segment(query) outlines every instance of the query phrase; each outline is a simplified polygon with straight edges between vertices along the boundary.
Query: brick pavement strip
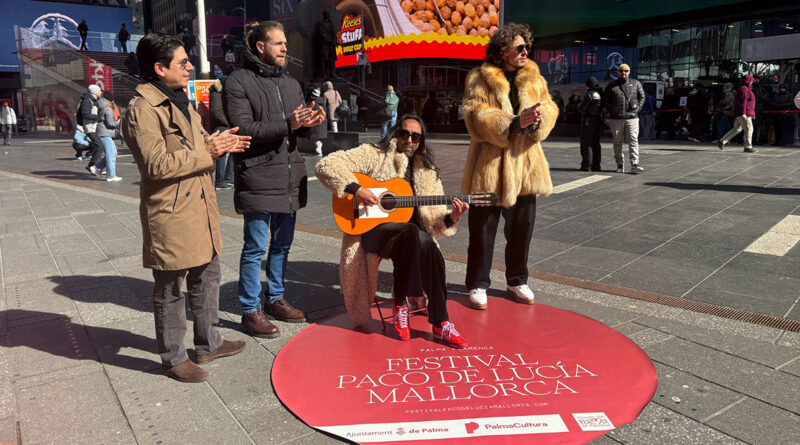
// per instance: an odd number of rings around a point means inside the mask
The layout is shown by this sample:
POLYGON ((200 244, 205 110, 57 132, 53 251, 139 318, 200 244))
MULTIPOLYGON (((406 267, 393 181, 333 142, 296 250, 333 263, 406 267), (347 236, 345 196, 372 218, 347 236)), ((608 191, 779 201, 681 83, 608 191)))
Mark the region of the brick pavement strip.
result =
MULTIPOLYGON (((248 341, 246 353, 210 364, 210 381, 199 385, 180 384, 160 376, 149 302, 150 273, 140 267, 136 198, 78 186, 0 171, 0 310, 0 442, 51 443, 335 443, 339 441, 311 429, 282 407, 270 385, 269 369, 279 349, 306 324, 280 324, 282 337, 271 340, 253 339, 236 330, 239 320, 236 296, 236 238, 241 232, 241 219, 221 217, 228 241, 221 294, 221 330, 226 337, 248 341), (45 204, 69 209, 63 216, 41 211, 45 204)), ((800 443, 800 335, 540 280, 533 280, 538 302, 582 313, 608 324, 640 344, 654 361, 659 375, 658 393, 636 421, 597 440, 599 444, 678 443, 800 443)), ((336 270, 339 240, 321 234, 298 232, 290 260, 291 295, 306 295, 308 299, 292 301, 316 315, 343 311, 336 270)), ((463 292, 464 264, 447 261, 451 290, 463 292)), ((619 270, 639 256, 619 254, 603 274, 619 270)), ((693 260, 719 261, 728 251, 705 249, 693 260)), ((687 258, 681 244, 657 258, 687 258)), ((583 194, 579 189, 566 192, 558 200, 563 205, 583 194)), ((679 154, 657 157, 667 166, 676 164, 679 154)), ((586 246, 581 249, 602 259, 603 251, 586 246)), ((563 255, 562 268, 581 257, 563 255)), ((492 271, 492 279, 502 284, 502 272, 492 271)), ((737 199, 714 207, 723 208, 741 200, 737 199)), ((617 183, 614 178, 597 184, 617 183)))

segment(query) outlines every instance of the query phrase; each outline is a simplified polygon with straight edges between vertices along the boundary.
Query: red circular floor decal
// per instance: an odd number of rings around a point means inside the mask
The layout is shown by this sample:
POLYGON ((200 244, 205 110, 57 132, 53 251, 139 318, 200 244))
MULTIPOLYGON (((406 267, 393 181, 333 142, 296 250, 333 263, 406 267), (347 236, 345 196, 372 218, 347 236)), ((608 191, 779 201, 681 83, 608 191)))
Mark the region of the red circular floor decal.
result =
POLYGON ((371 333, 354 331, 347 313, 308 327, 285 344, 272 367, 273 386, 282 402, 308 425, 358 443, 401 442, 432 440, 445 443, 531 443, 585 443, 634 420, 653 396, 657 386, 657 375, 650 359, 634 342, 600 322, 572 312, 538 304, 529 306, 490 296, 488 311, 477 311, 466 307, 465 297, 454 296, 448 305, 451 320, 470 343, 470 348, 458 351, 434 340, 426 316, 411 316, 412 341, 397 341, 390 323, 384 335, 375 308, 371 333))

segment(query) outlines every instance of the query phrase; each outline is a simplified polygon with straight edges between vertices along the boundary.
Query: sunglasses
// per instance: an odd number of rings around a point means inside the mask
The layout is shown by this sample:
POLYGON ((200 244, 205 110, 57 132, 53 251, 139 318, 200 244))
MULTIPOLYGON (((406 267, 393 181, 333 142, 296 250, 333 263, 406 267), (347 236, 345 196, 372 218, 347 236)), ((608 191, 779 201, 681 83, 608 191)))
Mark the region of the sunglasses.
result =
POLYGON ((412 143, 419 143, 422 138, 422 134, 415 132, 410 132, 404 129, 400 129, 395 133, 399 140, 406 141, 410 137, 412 143))
POLYGON ((619 71, 618 69, 618 72, 623 73, 627 73, 630 71, 628 70, 624 70, 620 69, 619 71))
POLYGON ((521 44, 517 46, 516 45, 515 49, 518 54, 522 54, 524 52, 522 51, 529 52, 530 52, 530 46, 526 44, 521 44))

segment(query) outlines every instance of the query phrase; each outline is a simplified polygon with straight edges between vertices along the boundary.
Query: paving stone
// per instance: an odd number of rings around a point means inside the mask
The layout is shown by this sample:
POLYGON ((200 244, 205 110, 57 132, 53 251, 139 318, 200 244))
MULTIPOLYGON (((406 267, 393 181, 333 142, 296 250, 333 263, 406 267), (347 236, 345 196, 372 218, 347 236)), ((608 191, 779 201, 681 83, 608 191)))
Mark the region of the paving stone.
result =
POLYGON ((72 291, 71 295, 81 315, 82 319, 87 326, 112 326, 123 320, 138 318, 142 313, 152 311, 152 303, 151 294, 146 296, 138 296, 125 281, 120 284, 77 291, 72 291))
POLYGON ((97 248, 90 238, 84 233, 77 233, 73 234, 51 236, 47 237, 47 245, 50 249, 53 255, 62 255, 88 251, 96 250, 97 248))
MULTIPOLYGON (((713 304, 721 306, 733 307, 744 311, 771 315, 782 318, 786 315, 789 309, 793 304, 793 300, 787 295, 781 297, 777 297, 764 292, 757 292, 758 295, 754 295, 721 289, 717 286, 722 278, 714 278, 714 282, 709 283, 716 287, 706 287, 705 285, 711 278, 708 279, 699 286, 684 295, 684 298, 713 304)), ((726 287, 735 289, 734 285, 726 285, 726 287)), ((748 292, 748 289, 742 289, 742 292, 748 292)), ((754 278, 759 281, 759 276, 754 278)))
POLYGON ((116 272, 113 266, 102 252, 95 248, 94 250, 64 254, 54 255, 55 260, 62 275, 76 275, 89 273, 93 274, 112 273, 116 272))
POLYGON ((271 384, 271 370, 274 359, 274 355, 269 352, 258 343, 257 339, 241 332, 229 329, 222 329, 221 333, 226 340, 245 340, 247 345, 244 351, 234 356, 217 360, 203 367, 209 372, 209 383, 216 393, 246 430, 250 432, 263 428, 265 421, 264 412, 281 407, 281 403, 274 391, 271 384))
POLYGON ((793 360, 784 365, 785 366, 779 367, 780 371, 800 377, 800 359, 793 359, 793 360))
POLYGON ((113 217, 105 213, 100 213, 98 214, 75 215, 74 218, 83 228, 89 227, 106 226, 117 224, 117 221, 113 217))
POLYGON ((19 407, 21 436, 24 443, 62 443, 66 441, 72 443, 134 443, 136 439, 131 431, 127 420, 121 411, 114 390, 100 372, 66 380, 56 381, 36 387, 20 389, 17 394, 19 407), (68 392, 72 397, 63 397, 68 392))
POLYGON ((609 433, 608 436, 613 439, 625 444, 639 444, 682 445, 695 444, 699 445, 714 444, 739 444, 746 443, 732 437, 651 402, 645 408, 636 421, 609 433))
POLYGON ((285 409, 281 408, 277 408, 264 413, 264 419, 269 419, 261 429, 251 432, 250 435, 257 445, 266 444, 279 444, 287 442, 293 439, 310 433, 314 430, 296 417, 292 413, 285 409))
POLYGON ((0 419, 0 443, 12 444, 17 442, 17 420, 15 416, 10 416, 5 418, 0 419))
POLYGON ((646 347, 646 351, 653 361, 667 365, 730 389, 796 413, 800 411, 800 378, 703 346, 675 338, 646 347))
POLYGON ((35 219, 31 216, 21 216, 21 217, 6 221, 0 221, 0 238, 4 238, 13 237, 26 234, 36 234, 40 233, 35 219))
POLYGON ((772 343, 735 336, 716 330, 670 320, 659 319, 654 317, 643 317, 637 320, 637 323, 649 326, 662 332, 736 356, 774 368, 783 364, 795 358, 800 358, 800 349, 777 345, 772 343))
POLYGON ((743 402, 736 405, 719 415, 705 422, 710 426, 732 435, 748 443, 781 444, 795 444, 800 443, 800 416, 753 399, 749 398, 743 402))
POLYGON ((4 283, 7 285, 13 283, 35 279, 45 278, 60 274, 50 254, 40 253, 22 255, 9 258, 4 255, 2 259, 4 283))
POLYGON ((640 331, 629 336, 630 339, 637 343, 638 346, 643 349, 648 347, 668 340, 674 336, 652 329, 640 331))
POLYGON ((796 348, 800 348, 800 333, 785 331, 776 336, 777 344, 796 348))
POLYGON ((11 378, 16 379, 45 374, 61 369, 79 367, 94 363, 96 355, 82 325, 75 323, 66 316, 59 319, 9 328, 8 338, 10 349, 8 356, 10 362, 11 378))
POLYGON ((301 445, 305 444, 312 445, 319 445, 334 444, 349 443, 349 441, 344 440, 332 435, 329 435, 323 432, 314 429, 312 432, 308 433, 287 442, 286 443, 293 445, 301 445))
POLYGON ((34 254, 49 254, 48 245, 42 235, 37 233, 35 234, 31 233, 7 238, 0 239, 0 251, 3 256, 10 259, 18 256, 34 254))
POLYGON ((10 284, 5 288, 7 316, 12 325, 18 325, 35 322, 50 318, 60 318, 65 315, 72 318, 77 315, 76 307, 68 296, 58 292, 57 285, 49 280, 34 280, 10 284))
MULTIPOLYGON (((11 379, 9 351, 9 340, 5 334, 0 337, 0 418, 14 417, 16 413, 16 407, 11 379)), ((2 426, 0 426, 0 438, 2 435, 2 426)))
POLYGON ((117 240, 130 238, 135 236, 131 233, 122 225, 116 222, 103 225, 98 225, 84 226, 84 229, 91 238, 97 242, 117 240))
POLYGON ((63 217, 65 218, 47 220, 40 223, 41 231, 46 237, 53 236, 75 234, 83 234, 84 232, 83 228, 71 217, 63 217))
POLYGON ((125 375, 113 378, 112 382, 121 405, 138 443, 187 443, 232 444, 252 444, 251 440, 225 407, 208 383, 194 384, 181 383, 164 377, 158 369, 147 372, 124 370, 125 375))
MULTIPOLYGON (((739 336, 771 343, 775 343, 776 341, 784 332, 777 329, 759 325, 747 323, 743 323, 733 320, 687 310, 680 313, 671 319, 675 321, 691 325, 715 330, 731 336, 739 336)), ((794 347, 800 348, 800 340, 794 347)))
POLYGON ((139 256, 141 259, 142 251, 142 241, 132 236, 115 240, 103 241, 97 241, 97 245, 109 260, 132 256, 139 256))
POLYGON ((608 277, 601 279, 602 282, 635 289, 647 289, 652 292, 674 296, 682 296, 715 271, 711 267, 655 257, 645 256, 612 273, 608 277))
POLYGON ((739 393, 666 365, 654 363, 659 377, 658 387, 653 402, 697 421, 701 422, 723 409, 739 401, 745 397, 739 393))

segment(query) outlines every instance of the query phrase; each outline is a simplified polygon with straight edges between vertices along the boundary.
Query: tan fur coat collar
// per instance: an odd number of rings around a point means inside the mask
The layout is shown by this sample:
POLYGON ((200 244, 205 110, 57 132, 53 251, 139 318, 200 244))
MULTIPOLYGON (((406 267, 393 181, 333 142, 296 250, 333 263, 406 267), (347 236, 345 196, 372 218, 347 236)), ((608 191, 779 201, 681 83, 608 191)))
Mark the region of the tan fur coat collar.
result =
POLYGON ((503 70, 495 65, 488 63, 484 63, 480 68, 480 72, 491 92, 495 96, 495 100, 501 105, 502 110, 509 114, 515 115, 534 104, 530 94, 529 87, 539 74, 539 67, 533 62, 528 60, 524 66, 518 70, 515 80, 520 104, 519 110, 513 110, 509 97, 510 89, 510 85, 503 70))

